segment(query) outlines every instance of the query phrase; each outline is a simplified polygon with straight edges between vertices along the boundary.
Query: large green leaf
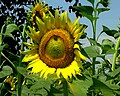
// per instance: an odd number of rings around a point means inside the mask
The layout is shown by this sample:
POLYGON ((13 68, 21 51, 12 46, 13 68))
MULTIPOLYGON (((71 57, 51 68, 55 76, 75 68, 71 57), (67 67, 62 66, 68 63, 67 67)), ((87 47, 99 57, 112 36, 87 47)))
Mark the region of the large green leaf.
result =
POLYGON ((110 85, 110 83, 106 83, 105 81, 102 81, 98 79, 93 77, 93 84, 94 88, 100 90, 102 92, 103 96, 114 96, 114 94, 113 89, 112 89, 107 85, 110 85))
POLYGON ((79 13, 80 11, 80 15, 81 14, 87 18, 91 21, 95 19, 96 19, 98 18, 94 18, 92 14, 93 14, 93 10, 94 10, 92 6, 76 6, 74 7, 76 11, 77 10, 79 13))
POLYGON ((92 79, 88 79, 84 80, 76 80, 71 83, 69 83, 69 86, 74 96, 87 96, 87 94, 86 94, 88 89, 92 84, 92 79))
POLYGON ((39 80, 35 82, 33 86, 30 87, 30 94, 36 94, 37 93, 37 94, 42 94, 43 96, 47 96, 47 91, 45 91, 50 89, 51 79, 47 79, 47 80, 41 79, 39 78, 39 80), (45 89, 47 89, 45 90, 45 89))
POLYGON ((11 74, 12 72, 13 74, 12 68, 8 66, 4 66, 2 69, 2 71, 0 71, 0 78, 6 77, 7 76, 11 74))
POLYGON ((87 47, 84 48, 84 49, 87 54, 90 58, 99 56, 101 51, 101 48, 99 46, 95 45, 87 47))

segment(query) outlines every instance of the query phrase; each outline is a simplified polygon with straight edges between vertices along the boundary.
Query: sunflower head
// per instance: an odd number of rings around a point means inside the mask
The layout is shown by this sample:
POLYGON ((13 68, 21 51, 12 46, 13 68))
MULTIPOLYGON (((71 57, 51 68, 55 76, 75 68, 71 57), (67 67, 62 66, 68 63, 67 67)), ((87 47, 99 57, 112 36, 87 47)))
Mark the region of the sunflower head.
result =
POLYGON ((31 21, 33 24, 34 25, 35 25, 36 17, 36 16, 40 18, 41 20, 43 16, 43 12, 44 13, 48 12, 49 8, 46 4, 42 2, 41 4, 41 2, 37 2, 35 5, 35 6, 32 7, 32 16, 31 21))
POLYGON ((46 79, 48 76, 48 74, 56 74, 56 76, 60 78, 61 76, 65 78, 65 79, 72 78, 72 76, 76 77, 76 73, 77 74, 81 75, 81 71, 80 68, 82 68, 81 61, 81 59, 85 60, 86 58, 81 54, 79 46, 76 43, 79 39, 83 33, 86 27, 82 25, 78 22, 80 18, 78 18, 73 22, 71 22, 67 14, 67 12, 63 12, 60 16, 59 14, 59 12, 56 8, 55 15, 55 16, 50 12, 49 11, 49 15, 46 15, 44 11, 42 20, 40 17, 36 16, 35 15, 36 21, 35 21, 38 27, 38 31, 36 33, 35 28, 36 27, 29 27, 30 31, 30 34, 28 31, 27 33, 29 37, 33 40, 33 42, 32 44, 28 43, 24 43, 28 46, 29 49, 24 52, 26 54, 24 58, 23 57, 23 62, 27 62, 30 61, 28 68, 32 68, 32 73, 38 73, 46 79))

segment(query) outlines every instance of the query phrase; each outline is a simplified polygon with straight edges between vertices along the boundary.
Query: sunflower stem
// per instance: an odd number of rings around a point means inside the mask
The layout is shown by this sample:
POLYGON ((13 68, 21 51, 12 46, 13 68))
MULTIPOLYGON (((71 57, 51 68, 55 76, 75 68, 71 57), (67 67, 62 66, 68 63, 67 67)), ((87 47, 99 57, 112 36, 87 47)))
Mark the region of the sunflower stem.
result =
POLYGON ((118 50, 120 43, 120 37, 119 37, 116 44, 115 48, 115 52, 113 57, 112 66, 112 71, 116 70, 115 69, 115 65, 118 52, 118 50))
MULTIPOLYGON (((21 96, 22 88, 23 77, 19 72, 18 75, 18 91, 17 96, 21 96)), ((25 24, 22 34, 22 38, 21 36, 22 40, 21 47, 21 51, 25 50, 24 49, 24 47, 23 43, 25 40, 24 41, 25 37, 25 30, 26 26, 25 24)), ((20 67, 22 67, 22 62, 23 54, 20 53, 19 66, 20 67)))
POLYGON ((63 90, 64 96, 68 96, 68 84, 66 80, 64 78, 63 83, 63 90))
MULTIPOLYGON (((95 18, 92 22, 93 34, 93 40, 96 41, 96 29, 97 17, 97 11, 98 3, 97 3, 95 8, 94 9, 94 13, 93 17, 95 18)), ((92 74, 95 75, 95 64, 96 58, 95 56, 92 60, 93 62, 92 66, 93 70, 92 68, 92 74)))
MULTIPOLYGON (((12 66, 15 70, 17 70, 13 62, 8 58, 7 59, 7 55, 6 57, 5 55, 2 51, 1 54, 12 66)), ((1 64, 2 64, 2 63, 1 62, 1 64)))

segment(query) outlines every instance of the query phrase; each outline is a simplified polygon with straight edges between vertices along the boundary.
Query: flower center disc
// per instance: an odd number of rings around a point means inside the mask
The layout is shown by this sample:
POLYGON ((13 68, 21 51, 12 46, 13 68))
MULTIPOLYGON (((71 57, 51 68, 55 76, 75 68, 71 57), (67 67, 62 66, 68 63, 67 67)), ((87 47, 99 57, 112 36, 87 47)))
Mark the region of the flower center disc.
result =
POLYGON ((54 68, 64 68, 69 65, 70 65, 74 58, 74 53, 73 46, 74 44, 73 39, 67 31, 59 29, 55 29, 53 30, 52 30, 48 32, 42 37, 39 47, 39 51, 40 59, 48 66, 54 68))
POLYGON ((46 45, 46 50, 45 54, 46 54, 52 59, 62 58, 64 56, 65 48, 63 41, 60 37, 56 36, 55 36, 51 37, 51 38, 46 45))

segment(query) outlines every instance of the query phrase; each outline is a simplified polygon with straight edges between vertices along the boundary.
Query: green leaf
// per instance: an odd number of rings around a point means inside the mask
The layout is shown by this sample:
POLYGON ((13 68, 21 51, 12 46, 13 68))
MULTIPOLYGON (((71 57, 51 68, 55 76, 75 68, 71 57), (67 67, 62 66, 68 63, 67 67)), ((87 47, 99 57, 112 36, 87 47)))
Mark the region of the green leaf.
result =
POLYGON ((86 0, 89 2, 94 6, 94 0, 86 0))
POLYGON ((114 54, 115 53, 115 49, 108 49, 110 50, 106 51, 105 55, 106 53, 106 55, 110 54, 114 54))
POLYGON ((12 34, 10 34, 16 30, 20 31, 19 30, 19 27, 15 24, 9 24, 8 26, 7 24, 6 30, 4 35, 6 35, 13 38, 12 34))
POLYGON ((114 96, 113 90, 108 87, 105 83, 106 82, 103 82, 93 77, 93 85, 95 89, 101 90, 101 91, 103 95, 104 96, 114 96))
POLYGON ((111 54, 112 53, 112 55, 114 51, 112 50, 115 50, 113 48, 114 44, 111 40, 107 39, 103 39, 102 42, 102 53, 105 54, 111 54), (112 52, 111 52, 109 51, 113 51, 112 52))
POLYGON ((115 34, 119 32, 115 30, 110 30, 108 27, 104 26, 103 27, 103 31, 101 32, 105 32, 107 35, 115 37, 114 36, 115 34))
POLYGON ((6 45, 5 43, 4 45, 0 45, 0 54, 6 45))
POLYGON ((98 14, 103 13, 101 12, 109 11, 111 9, 109 8, 98 8, 97 11, 98 9, 98 14))
POLYGON ((17 71, 25 77, 27 77, 27 72, 26 68, 22 67, 17 67, 17 71))
POLYGON ((96 19, 98 18, 94 18, 92 14, 93 14, 93 9, 94 11, 93 7, 89 6, 76 6, 74 7, 76 11, 77 10, 79 13, 80 11, 80 15, 81 14, 87 18, 91 21, 95 19, 96 19))
POLYGON ((26 87, 28 86, 24 85, 22 87, 22 91, 21 96, 29 96, 30 90, 26 87))
POLYGON ((108 45, 111 47, 113 47, 114 43, 110 40, 108 39, 104 39, 103 38, 102 43, 103 46, 108 45))
POLYGON ((114 34, 114 37, 116 40, 119 36, 120 38, 120 32, 114 34))
POLYGON ((92 39, 94 38, 88 38, 89 41, 91 45, 95 45, 102 46, 96 41, 92 39))
POLYGON ((12 32, 16 30, 19 30, 18 26, 15 24, 9 24, 8 26, 7 24, 6 30, 7 31, 4 33, 9 34, 12 32))
POLYGON ((45 89, 49 90, 50 89, 50 85, 52 80, 50 79, 46 79, 48 80, 40 79, 39 77, 39 80, 35 82, 33 86, 30 87, 30 93, 33 94, 37 94, 35 93, 40 94, 44 95, 42 96, 47 96, 47 91, 45 89))
POLYGON ((120 91, 116 91, 114 92, 118 94, 118 96, 120 95, 120 91))
POLYGON ((92 79, 88 79, 84 80, 76 80, 71 83, 69 83, 70 88, 74 96, 87 96, 87 94, 86 94, 88 89, 92 84, 92 79))
POLYGON ((12 68, 8 66, 4 66, 2 69, 2 71, 0 73, 0 78, 3 78, 11 74, 12 72, 13 74, 12 68))
POLYGON ((96 57, 100 55, 101 49, 99 46, 93 45, 94 46, 85 47, 84 49, 87 54, 90 58, 96 57))
POLYGON ((120 73, 120 66, 119 68, 113 71, 114 72, 109 72, 108 75, 113 78, 117 77, 120 73))

